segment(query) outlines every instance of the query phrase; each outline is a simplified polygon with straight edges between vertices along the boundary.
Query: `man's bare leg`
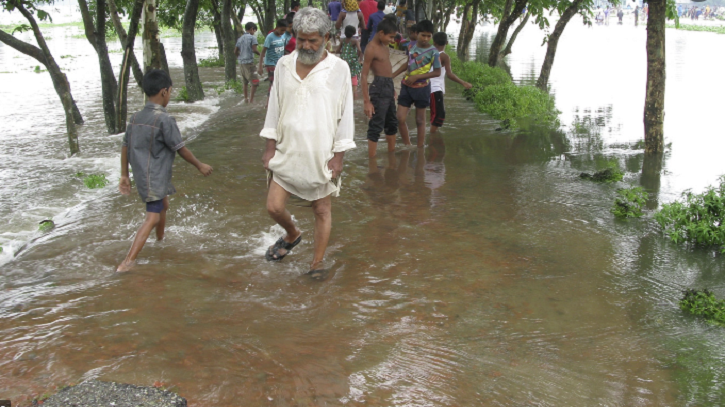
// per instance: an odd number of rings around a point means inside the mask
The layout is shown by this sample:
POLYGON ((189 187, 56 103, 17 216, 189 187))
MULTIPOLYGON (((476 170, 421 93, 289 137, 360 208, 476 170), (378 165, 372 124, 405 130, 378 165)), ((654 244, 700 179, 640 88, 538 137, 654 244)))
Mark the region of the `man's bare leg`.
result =
POLYGON ((426 119, 426 108, 416 108, 416 112, 417 136, 417 147, 422 149, 425 145, 425 141, 426 119))
POLYGON ((309 270, 317 270, 323 260, 331 231, 331 196, 327 196, 311 203, 315 218, 314 241, 314 256, 309 270))
POLYGON ((435 134, 439 128, 439 127, 432 125, 431 124, 430 133, 431 135, 435 134))
POLYGON ((252 103, 253 103, 255 93, 258 86, 259 85, 252 85, 251 88, 251 94, 249 102, 252 103))
MULTIPOLYGON (((301 231, 297 228, 292 219, 291 214, 287 211, 285 206, 290 194, 280 186, 276 182, 272 181, 269 188, 267 200, 267 208, 268 212, 274 221, 282 227, 284 228, 287 233, 284 237, 284 241, 291 244, 301 235, 301 231)), ((281 255, 286 255, 286 249, 281 249, 277 252, 281 255)))
POLYGON ((129 252, 124 260, 117 268, 116 272, 125 272, 130 270, 135 264, 135 260, 142 249, 151 232, 157 225, 160 219, 160 214, 151 212, 147 212, 145 220, 137 232, 129 252))
POLYGON ((249 103, 248 94, 248 85, 246 82, 244 85, 244 98, 246 103, 249 103))
POLYGON ((157 241, 163 240, 165 231, 166 213, 169 207, 169 199, 167 195, 163 200, 163 208, 159 215, 159 221, 156 227, 156 231, 157 241))
POLYGON ((409 134, 409 131, 406 120, 410 108, 398 105, 397 115, 399 131, 400 132, 403 143, 407 146, 411 145, 409 134))

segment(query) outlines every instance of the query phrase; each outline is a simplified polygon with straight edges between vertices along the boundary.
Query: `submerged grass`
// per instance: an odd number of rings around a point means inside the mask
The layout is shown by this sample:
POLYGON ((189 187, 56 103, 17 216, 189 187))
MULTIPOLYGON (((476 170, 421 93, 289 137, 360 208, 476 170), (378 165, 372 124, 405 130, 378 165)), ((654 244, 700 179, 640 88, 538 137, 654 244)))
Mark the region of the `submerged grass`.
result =
MULTIPOLYGON (((687 31, 710 32, 720 34, 725 34, 725 26, 714 26, 692 25, 688 25, 680 24, 678 29, 681 30, 687 31)), ((667 24, 665 28, 676 28, 674 24, 667 24)))
POLYGON ((215 57, 209 57, 211 58, 201 59, 197 63, 199 67, 223 67, 225 66, 225 62, 223 58, 218 57, 214 58, 215 57))
POLYGON ((688 190, 682 193, 682 199, 665 205, 653 216, 663 229, 665 234, 675 243, 686 243, 704 246, 718 246, 721 253, 725 253, 725 176, 721 176, 717 187, 710 186, 702 194, 695 194, 688 190))
POLYGON ((109 184, 110 181, 106 178, 104 174, 95 174, 87 175, 79 171, 75 177, 82 178, 85 186, 90 189, 95 189, 102 188, 109 184))
POLYGON ((621 218, 640 217, 644 214, 642 208, 646 202, 647 194, 641 187, 634 187, 630 188, 624 188, 617 191, 618 196, 615 201, 611 211, 615 216, 621 218))
POLYGON ((454 72, 462 79, 472 84, 472 88, 464 91, 464 95, 475 103, 478 110, 502 122, 503 127, 515 129, 523 126, 528 123, 533 123, 550 127, 558 127, 559 123, 558 116, 560 112, 555 108, 554 98, 547 93, 533 86, 517 86, 503 69, 497 67, 493 68, 487 65, 474 61, 462 62, 449 47, 447 53, 451 59, 451 66, 454 72))

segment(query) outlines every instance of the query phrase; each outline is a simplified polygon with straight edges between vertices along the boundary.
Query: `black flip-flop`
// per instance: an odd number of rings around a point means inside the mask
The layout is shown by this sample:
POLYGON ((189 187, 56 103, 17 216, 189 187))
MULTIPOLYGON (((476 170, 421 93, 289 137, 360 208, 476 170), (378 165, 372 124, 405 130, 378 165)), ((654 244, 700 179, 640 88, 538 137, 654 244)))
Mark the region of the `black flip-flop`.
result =
POLYGON ((265 255, 266 260, 271 261, 279 261, 283 259, 293 248, 301 242, 301 234, 293 243, 289 243, 285 241, 283 237, 280 237, 271 248, 268 249, 265 255), (277 252, 281 249, 285 249, 287 253, 281 255, 277 252))

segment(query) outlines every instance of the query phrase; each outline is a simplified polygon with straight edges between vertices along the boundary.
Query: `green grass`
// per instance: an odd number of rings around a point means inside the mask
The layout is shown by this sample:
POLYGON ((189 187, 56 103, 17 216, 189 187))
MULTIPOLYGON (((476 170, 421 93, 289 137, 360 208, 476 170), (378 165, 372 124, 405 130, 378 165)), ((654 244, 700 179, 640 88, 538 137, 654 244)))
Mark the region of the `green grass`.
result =
POLYGON ((447 52, 451 59, 451 68, 460 78, 472 84, 472 88, 464 91, 464 96, 475 103, 478 110, 502 122, 502 127, 515 129, 530 124, 542 125, 554 128, 559 126, 558 116, 560 112, 555 108, 554 98, 547 93, 533 86, 517 86, 505 71, 497 67, 493 68, 485 64, 474 61, 462 62, 449 46, 447 52))
POLYGON ((47 232, 53 229, 55 226, 54 222, 51 220, 44 220, 39 223, 39 231, 43 233, 47 232))
POLYGON ((716 299, 713 293, 706 289, 702 290, 697 290, 691 289, 683 291, 683 297, 679 302, 680 308, 684 311, 703 318, 709 323, 721 326, 725 326, 725 301, 716 299))
POLYGON ((642 208, 646 201, 647 197, 647 193, 640 187, 619 189, 617 192, 618 197, 616 198, 611 211, 615 216, 620 218, 641 217, 643 214, 642 208))
POLYGON ((225 62, 223 58, 215 57, 212 57, 208 58, 199 60, 197 64, 198 64, 199 67, 223 67, 225 66, 225 62))
POLYGON ((668 204, 664 204, 660 210, 653 216, 665 233, 674 243, 686 243, 701 246, 713 246, 718 247, 721 253, 725 253, 725 176, 721 176, 717 187, 709 186, 702 194, 695 194, 688 190, 682 193, 681 199, 668 204))
MULTIPOLYGON (((692 25, 688 25, 682 24, 679 26, 679 30, 689 31, 708 32, 716 33, 721 34, 725 34, 725 26, 712 26, 692 25)), ((665 28, 676 28, 674 24, 667 24, 665 28)))
POLYGON ((186 87, 187 86, 182 86, 179 90, 178 94, 176 98, 176 101, 180 101, 187 102, 189 99, 188 91, 186 87))
POLYGON ((596 172, 592 174, 586 173, 581 173, 580 178, 603 183, 610 183, 620 181, 623 179, 624 173, 619 167, 616 162, 609 162, 608 160, 606 169, 604 169, 596 172))
POLYGON ((218 94, 222 94, 227 90, 232 90, 238 94, 243 94, 243 85, 241 81, 232 80, 227 82, 223 85, 218 86, 213 88, 218 94))
POLYGON ((105 187, 110 181, 106 178, 104 174, 91 174, 82 179, 86 187, 90 189, 96 189, 105 187))

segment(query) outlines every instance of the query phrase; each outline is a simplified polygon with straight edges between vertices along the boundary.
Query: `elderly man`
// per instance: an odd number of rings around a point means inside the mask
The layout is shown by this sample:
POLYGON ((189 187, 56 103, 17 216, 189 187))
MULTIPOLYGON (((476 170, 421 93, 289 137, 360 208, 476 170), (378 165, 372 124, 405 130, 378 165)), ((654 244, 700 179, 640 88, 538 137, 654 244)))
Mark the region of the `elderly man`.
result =
POLYGON ((312 275, 319 273, 331 230, 331 195, 339 196, 344 152, 355 147, 353 140, 354 130, 353 102, 350 72, 347 63, 325 50, 330 34, 331 22, 325 13, 317 9, 308 7, 299 11, 294 18, 293 27, 297 41, 296 51, 279 59, 276 76, 271 92, 265 124, 260 136, 267 140, 262 162, 268 173, 268 185, 267 210, 272 217, 287 233, 266 251, 267 260, 280 261, 302 240, 302 232, 297 228, 285 206, 291 194, 311 202, 315 219, 314 236, 314 254, 310 269, 312 275))

